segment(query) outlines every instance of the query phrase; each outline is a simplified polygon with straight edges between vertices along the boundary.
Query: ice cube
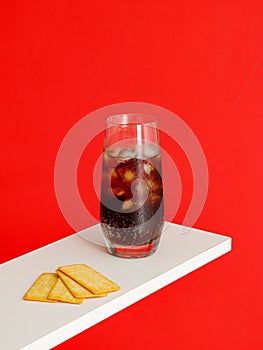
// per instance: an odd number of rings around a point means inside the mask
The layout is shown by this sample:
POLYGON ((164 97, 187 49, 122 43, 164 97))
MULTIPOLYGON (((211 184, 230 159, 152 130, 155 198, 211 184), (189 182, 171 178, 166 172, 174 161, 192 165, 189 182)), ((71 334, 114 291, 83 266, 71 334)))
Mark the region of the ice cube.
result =
POLYGON ((149 163, 144 163, 143 168, 145 173, 149 175, 150 175, 150 174, 153 169, 152 165, 149 163))
POLYGON ((128 169, 128 171, 127 169, 124 173, 124 178, 125 182, 131 182, 133 181, 135 176, 134 172, 128 169))
POLYGON ((131 190, 132 192, 133 198, 137 205, 141 206, 147 199, 149 192, 147 185, 144 180, 140 179, 138 179, 134 181, 131 186, 131 190))
POLYGON ((120 161, 126 160, 134 157, 135 155, 135 150, 131 148, 127 148, 125 149, 121 149, 118 154, 118 157, 120 161))
POLYGON ((138 179, 136 182, 136 185, 134 187, 135 193, 139 195, 143 195, 142 194, 147 192, 148 194, 148 188, 146 184, 143 180, 138 179))
POLYGON ((123 202, 122 206, 122 210, 126 211, 127 210, 131 209, 133 205, 133 201, 131 200, 127 200, 123 202))
POLYGON ((109 156, 113 158, 117 157, 121 149, 117 147, 110 147, 112 148, 108 148, 106 151, 109 156))
POLYGON ((160 201, 161 200, 161 196, 157 194, 153 194, 155 193, 151 194, 151 200, 153 204, 154 204, 160 201))
POLYGON ((153 158, 159 154, 159 147, 155 145, 145 145, 144 149, 144 153, 145 159, 153 158))
POLYGON ((151 191, 155 192, 162 188, 161 184, 160 183, 160 182, 155 179, 147 179, 146 181, 148 185, 148 186, 151 190, 151 191))

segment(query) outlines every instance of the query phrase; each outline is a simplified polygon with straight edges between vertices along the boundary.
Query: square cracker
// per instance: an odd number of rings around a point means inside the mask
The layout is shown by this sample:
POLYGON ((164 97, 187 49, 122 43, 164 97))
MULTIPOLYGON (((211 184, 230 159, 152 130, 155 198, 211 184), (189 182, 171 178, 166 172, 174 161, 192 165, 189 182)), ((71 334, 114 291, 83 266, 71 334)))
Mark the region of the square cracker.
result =
POLYGON ((92 292, 92 293, 97 294, 106 293, 119 290, 121 288, 117 284, 110 280, 106 277, 86 264, 74 264, 72 265, 62 266, 57 269, 62 272, 92 292))
POLYGON ((48 299, 57 301, 70 303, 75 304, 80 304, 82 303, 84 299, 82 298, 75 298, 68 289, 61 279, 58 277, 56 282, 54 286, 48 295, 48 299))
POLYGON ((57 269, 57 273, 58 275, 70 291, 72 295, 76 298, 87 298, 100 297, 107 296, 107 293, 95 294, 94 294, 71 278, 65 274, 58 270, 57 269))
POLYGON ((31 287, 29 289, 24 296, 24 300, 38 301, 47 302, 54 302, 54 300, 52 300, 48 299, 48 295, 56 283, 58 278, 58 276, 54 273, 42 273, 35 281, 31 287))

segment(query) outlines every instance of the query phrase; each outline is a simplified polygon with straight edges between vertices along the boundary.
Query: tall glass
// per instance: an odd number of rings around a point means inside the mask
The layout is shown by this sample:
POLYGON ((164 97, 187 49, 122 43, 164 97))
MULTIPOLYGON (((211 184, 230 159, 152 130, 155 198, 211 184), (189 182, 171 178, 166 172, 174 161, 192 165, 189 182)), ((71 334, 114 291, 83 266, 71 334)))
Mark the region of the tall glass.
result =
POLYGON ((156 251, 162 231, 164 222, 163 191, 161 171, 161 161, 157 120, 153 117, 147 115, 133 114, 120 114, 106 117, 102 174, 100 218, 101 225, 108 251, 113 255, 125 258, 139 258, 148 256, 156 251))

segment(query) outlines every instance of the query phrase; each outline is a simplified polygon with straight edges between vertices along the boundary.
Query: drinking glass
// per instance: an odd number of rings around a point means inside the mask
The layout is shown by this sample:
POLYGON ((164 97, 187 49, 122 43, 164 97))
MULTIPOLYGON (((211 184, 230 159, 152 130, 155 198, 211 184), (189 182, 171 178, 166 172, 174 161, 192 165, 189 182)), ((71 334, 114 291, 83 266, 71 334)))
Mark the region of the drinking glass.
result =
POLYGON ((162 182, 158 124, 157 119, 151 116, 139 114, 119 114, 107 117, 104 139, 104 150, 103 155, 100 212, 100 222, 107 248, 109 253, 116 256, 126 258, 139 258, 148 256, 155 252, 158 246, 164 223, 163 188, 162 182))

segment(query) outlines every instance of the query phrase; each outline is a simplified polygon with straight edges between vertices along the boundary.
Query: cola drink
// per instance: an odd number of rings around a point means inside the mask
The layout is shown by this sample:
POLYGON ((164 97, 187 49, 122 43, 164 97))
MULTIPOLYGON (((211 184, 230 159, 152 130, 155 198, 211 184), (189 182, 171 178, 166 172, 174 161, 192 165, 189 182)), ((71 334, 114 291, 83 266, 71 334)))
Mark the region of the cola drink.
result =
POLYGON ((108 250, 111 254, 123 257, 143 257, 152 254, 157 248, 163 228, 164 222, 163 189, 161 171, 161 159, 159 146, 152 143, 134 144, 133 146, 130 140, 128 145, 123 141, 114 146, 105 149, 103 155, 102 183, 101 188, 100 220, 108 250))

